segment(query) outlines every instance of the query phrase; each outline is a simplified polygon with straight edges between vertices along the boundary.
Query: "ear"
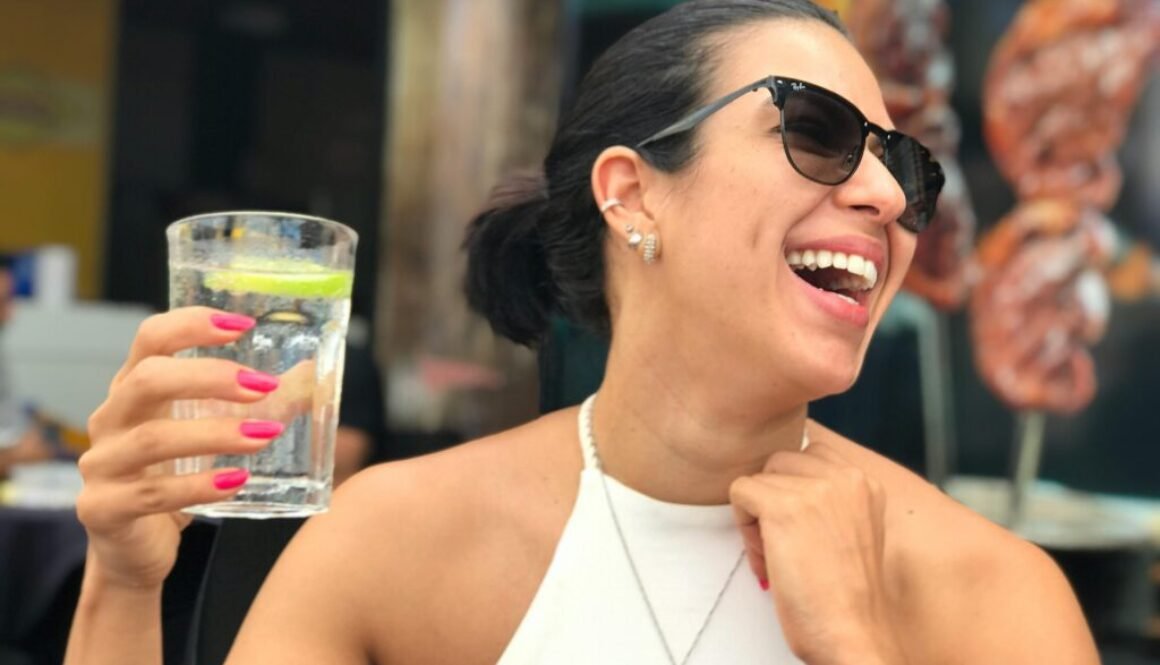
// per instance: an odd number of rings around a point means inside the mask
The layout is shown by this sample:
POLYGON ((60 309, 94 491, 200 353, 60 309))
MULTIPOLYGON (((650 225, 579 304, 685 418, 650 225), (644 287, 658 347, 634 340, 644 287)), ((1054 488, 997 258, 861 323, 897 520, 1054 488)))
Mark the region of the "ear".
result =
POLYGON ((621 205, 610 206, 602 213, 612 235, 627 240, 629 226, 643 233, 655 230, 655 221, 644 203, 652 169, 637 152, 627 147, 618 145, 606 148, 596 159, 591 172, 591 185, 597 207, 601 208, 615 198, 621 205))

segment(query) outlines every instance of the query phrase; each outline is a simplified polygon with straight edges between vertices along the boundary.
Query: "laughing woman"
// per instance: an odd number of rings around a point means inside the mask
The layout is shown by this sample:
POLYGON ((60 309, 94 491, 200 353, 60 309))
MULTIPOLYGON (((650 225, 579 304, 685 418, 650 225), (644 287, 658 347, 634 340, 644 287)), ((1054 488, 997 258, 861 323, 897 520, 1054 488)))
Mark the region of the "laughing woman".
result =
MULTIPOLYGON (((1098 655, 1066 579, 1043 552, 958 506, 920 478, 806 418, 809 401, 847 389, 858 374, 871 334, 899 287, 943 182, 939 168, 917 142, 892 130, 877 82, 834 18, 805 0, 699 0, 685 3, 634 30, 606 53, 583 82, 575 107, 560 123, 541 177, 509 182, 469 228, 468 299, 501 335, 535 345, 556 313, 612 335, 605 381, 585 404, 446 452, 363 471, 336 493, 331 513, 309 520, 270 574, 234 645, 229 663, 430 664, 624 663, 629 664, 1095 664, 1098 655)), ((252 403, 261 397, 236 384, 237 365, 169 357, 180 348, 228 343, 240 334, 213 327, 208 309, 185 309, 159 315, 142 327, 125 368, 91 422, 94 445, 81 464, 87 481, 77 509, 92 541, 67 663, 160 663, 159 595, 180 538, 180 508, 231 496, 208 476, 157 477, 143 472, 153 461, 209 451, 254 449, 233 426, 159 420, 169 399, 214 397, 252 403)))

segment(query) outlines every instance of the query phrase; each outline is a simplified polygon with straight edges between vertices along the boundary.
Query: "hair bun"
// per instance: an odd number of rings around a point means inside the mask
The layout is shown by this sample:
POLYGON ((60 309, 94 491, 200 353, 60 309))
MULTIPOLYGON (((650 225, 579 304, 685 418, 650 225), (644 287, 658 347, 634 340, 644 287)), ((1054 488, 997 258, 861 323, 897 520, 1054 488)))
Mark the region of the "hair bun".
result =
POLYGON ((465 290, 469 306, 487 319, 495 332, 519 344, 534 346, 545 336, 555 305, 551 278, 538 228, 540 221, 548 207, 547 181, 542 170, 526 170, 512 174, 494 189, 483 211, 470 222, 464 244, 468 257, 465 290))

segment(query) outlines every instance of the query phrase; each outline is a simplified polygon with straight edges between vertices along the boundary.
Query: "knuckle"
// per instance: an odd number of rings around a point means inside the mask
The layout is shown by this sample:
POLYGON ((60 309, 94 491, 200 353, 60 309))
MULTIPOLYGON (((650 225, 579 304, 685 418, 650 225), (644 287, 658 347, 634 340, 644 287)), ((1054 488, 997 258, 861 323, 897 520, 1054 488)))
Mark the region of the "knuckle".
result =
POLYGON ((91 517, 93 513, 91 506, 91 500, 86 490, 82 490, 80 494, 76 497, 75 509, 78 520, 85 525, 90 524, 91 517))
POLYGON ((799 510, 809 508, 815 508, 827 503, 833 491, 833 486, 827 483, 818 483, 809 488, 804 494, 797 496, 797 507, 799 510))
POLYGON ((779 505, 777 511, 768 511, 761 516, 764 523, 783 524, 789 524, 796 518, 802 515, 807 509, 807 504, 799 499, 795 498, 786 500, 783 504, 779 505))
POLYGON ((141 360, 131 372, 127 380, 128 384, 134 389, 141 392, 152 392, 157 388, 164 362, 162 358, 155 356, 150 356, 141 360))
POLYGON ((85 481, 91 480, 95 475, 95 467, 100 466, 94 456, 95 451, 91 449, 82 454, 77 460, 77 467, 80 474, 85 481))
POLYGON ((729 486, 729 500, 731 504, 738 504, 742 497, 742 491, 740 488, 740 480, 736 480, 729 486))
POLYGON ((778 512, 783 512, 788 515, 793 515, 799 513, 804 510, 807 506, 812 505, 814 501, 812 497, 807 497, 795 492, 791 492, 780 498, 775 504, 778 512))
POLYGON ((150 477, 139 482, 135 499, 140 509, 144 512, 150 514, 162 512, 165 507, 167 498, 165 488, 160 477, 150 477))
POLYGON ((141 341, 150 341, 156 336, 158 331, 162 324, 165 314, 153 314, 143 320, 139 325, 137 331, 136 338, 141 341))
POLYGON ((159 425, 154 421, 147 421, 134 428, 131 435, 132 447, 139 453, 150 457, 151 458, 155 455, 163 439, 159 431, 159 425))
POLYGON ((104 514, 99 508, 90 489, 86 488, 81 491, 76 500, 75 509, 78 521, 83 525, 90 528, 98 526, 100 520, 104 514))
POLYGON ((105 433, 108 416, 109 404, 107 399, 99 405, 89 416, 86 423, 86 429, 91 439, 95 440, 99 438, 105 433))
POLYGON ((741 476, 732 482, 729 490, 731 502, 735 502, 738 500, 747 496, 752 486, 756 481, 752 478, 748 476, 741 476))

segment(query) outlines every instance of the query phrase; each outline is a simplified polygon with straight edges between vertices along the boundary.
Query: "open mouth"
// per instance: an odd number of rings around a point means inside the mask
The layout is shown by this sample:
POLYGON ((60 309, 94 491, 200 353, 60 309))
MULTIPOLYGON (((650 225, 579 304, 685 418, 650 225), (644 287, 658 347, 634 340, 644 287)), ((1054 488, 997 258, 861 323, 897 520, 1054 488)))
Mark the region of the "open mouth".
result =
POLYGON ((870 291, 876 286, 878 278, 878 267, 870 260, 861 255, 825 250, 790 251, 786 257, 787 262, 797 276, 815 288, 831 293, 854 305, 866 306, 870 291))

